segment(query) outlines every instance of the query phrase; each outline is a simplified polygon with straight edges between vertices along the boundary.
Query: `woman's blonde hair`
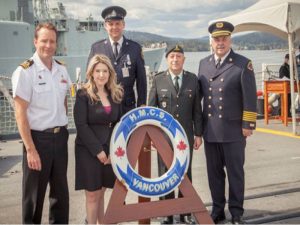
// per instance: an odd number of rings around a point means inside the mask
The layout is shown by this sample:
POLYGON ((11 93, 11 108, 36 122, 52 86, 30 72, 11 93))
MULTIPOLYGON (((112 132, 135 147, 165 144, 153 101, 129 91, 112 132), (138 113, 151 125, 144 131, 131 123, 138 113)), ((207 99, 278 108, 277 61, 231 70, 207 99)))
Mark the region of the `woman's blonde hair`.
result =
POLYGON ((110 60, 107 56, 98 54, 92 57, 89 63, 86 75, 87 82, 83 85, 83 89, 85 89, 93 102, 95 102, 99 101, 99 99, 96 94, 97 94, 98 90, 94 80, 93 75, 92 77, 95 67, 100 63, 105 64, 108 68, 109 72, 109 76, 108 81, 105 85, 106 90, 109 91, 113 101, 116 103, 120 103, 122 100, 124 91, 121 85, 117 84, 117 76, 115 71, 112 65, 110 60))

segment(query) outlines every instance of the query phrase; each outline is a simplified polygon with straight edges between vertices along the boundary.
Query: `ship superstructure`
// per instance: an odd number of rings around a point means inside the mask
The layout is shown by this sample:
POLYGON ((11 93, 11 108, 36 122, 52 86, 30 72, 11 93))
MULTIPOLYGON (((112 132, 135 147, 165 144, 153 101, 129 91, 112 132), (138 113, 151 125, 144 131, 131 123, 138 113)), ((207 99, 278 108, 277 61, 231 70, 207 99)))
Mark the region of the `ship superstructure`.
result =
MULTIPOLYGON (((0 75, 10 76, 16 67, 24 60, 32 56, 35 49, 32 43, 34 28, 38 23, 47 21, 53 23, 57 27, 58 33, 56 58, 65 62, 69 72, 73 80, 75 79, 75 72, 77 67, 81 67, 81 72, 86 70, 86 62, 90 49, 92 43, 107 37, 103 21, 96 20, 90 15, 84 19, 78 19, 70 18, 67 14, 65 6, 59 1, 56 8, 49 8, 48 0, 14 0, 8 1, 4 0, 0 0, 1 5, 5 5, 0 9, 0 51, 0 75)), ((151 72, 158 71, 166 46, 154 48, 144 50, 145 62, 151 72)))

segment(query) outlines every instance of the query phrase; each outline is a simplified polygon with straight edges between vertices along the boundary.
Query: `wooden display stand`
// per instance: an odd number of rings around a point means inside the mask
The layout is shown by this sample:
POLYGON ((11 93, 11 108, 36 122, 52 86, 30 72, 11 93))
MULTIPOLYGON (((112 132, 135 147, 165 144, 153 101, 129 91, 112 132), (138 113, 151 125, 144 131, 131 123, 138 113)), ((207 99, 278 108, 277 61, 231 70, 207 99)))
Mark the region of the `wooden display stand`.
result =
MULTIPOLYGON (((148 198, 139 197, 139 202, 134 204, 124 204, 125 199, 128 191, 124 185, 118 180, 116 180, 113 190, 103 221, 104 224, 111 224, 139 220, 140 224, 150 223, 150 218, 188 213, 193 213, 197 223, 202 224, 214 224, 206 208, 186 175, 179 186, 179 188, 184 197, 157 201, 152 201, 148 198)), ((173 158, 173 151, 165 138, 162 130, 154 126, 148 125, 140 127, 134 131, 130 138, 127 150, 128 160, 134 169, 139 158, 139 174, 145 177, 151 177, 151 160, 150 143, 152 141, 168 169, 171 166, 173 158)))
MULTIPOLYGON (((281 98, 281 114, 279 118, 286 127, 288 124, 288 95, 290 92, 290 81, 288 80, 273 80, 271 81, 264 81, 264 100, 265 98, 264 105, 264 114, 265 124, 268 124, 270 119, 275 119, 268 115, 268 97, 270 93, 275 93, 280 94, 281 98)), ((298 89, 296 82, 294 82, 295 87, 294 88, 296 93, 298 89)))

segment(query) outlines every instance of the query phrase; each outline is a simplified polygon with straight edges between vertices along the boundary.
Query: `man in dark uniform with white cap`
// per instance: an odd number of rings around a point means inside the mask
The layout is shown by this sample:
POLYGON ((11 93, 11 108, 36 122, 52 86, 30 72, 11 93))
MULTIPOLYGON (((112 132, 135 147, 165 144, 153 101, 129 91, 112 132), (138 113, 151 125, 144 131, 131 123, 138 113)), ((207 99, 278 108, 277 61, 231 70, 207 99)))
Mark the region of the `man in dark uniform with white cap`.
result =
POLYGON ((203 135, 209 183, 213 204, 211 216, 215 223, 219 223, 226 219, 224 209, 226 201, 225 194, 225 179, 226 177, 224 167, 226 167, 229 185, 229 198, 228 202, 233 224, 244 223, 242 218, 244 211, 243 205, 244 197, 244 169, 246 138, 251 135, 256 126, 256 86, 255 77, 251 61, 243 56, 235 53, 231 48, 231 33, 234 29, 233 24, 223 21, 219 21, 210 25, 208 29, 211 36, 211 43, 214 53, 200 61, 198 76, 204 101, 203 102, 203 135))
MULTIPOLYGON (((187 71, 183 70, 183 66, 185 58, 183 48, 177 44, 176 46, 172 47, 167 51, 166 55, 168 66, 168 70, 160 73, 155 76, 149 93, 149 98, 148 105, 161 108, 174 116, 180 123, 183 127, 188 137, 190 148, 190 162, 187 173, 188 177, 192 182, 192 174, 191 167, 192 163, 193 149, 198 150, 202 142, 202 111, 200 97, 199 87, 196 75, 187 71)), ((195 223, 190 214, 180 215, 180 223, 190 224, 195 223)), ((160 176, 164 174, 167 170, 161 158, 158 155, 158 167, 160 176)), ((165 224, 174 224, 173 216, 169 216, 162 222, 165 224)), ((167 199, 171 199, 175 197, 174 192, 173 192, 164 197, 167 199)), ((179 193, 179 197, 182 197, 181 193, 179 193)))
POLYGON ((122 104, 122 112, 123 114, 136 107, 137 106, 146 105, 147 88, 146 73, 145 71, 143 55, 141 46, 137 43, 131 40, 126 39, 123 35, 125 24, 124 18, 126 15, 126 10, 119 6, 112 6, 105 8, 102 12, 102 16, 105 21, 105 28, 108 33, 108 38, 97 42, 92 45, 88 60, 88 61, 96 54, 103 54, 109 57, 117 74, 118 83, 121 83, 124 89, 124 98, 122 104), (133 87, 136 81, 137 95, 137 103, 133 87))

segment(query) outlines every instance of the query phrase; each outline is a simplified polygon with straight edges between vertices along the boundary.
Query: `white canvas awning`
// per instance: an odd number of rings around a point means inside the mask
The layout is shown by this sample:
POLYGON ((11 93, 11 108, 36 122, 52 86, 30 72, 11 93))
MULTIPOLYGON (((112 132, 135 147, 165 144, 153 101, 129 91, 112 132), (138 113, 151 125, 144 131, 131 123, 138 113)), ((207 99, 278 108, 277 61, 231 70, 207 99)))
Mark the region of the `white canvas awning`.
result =
POLYGON ((231 22, 235 27, 234 33, 246 31, 257 31, 268 32, 287 40, 288 36, 288 33, 295 33, 294 39, 295 41, 300 40, 300 0, 262 0, 248 8, 232 16, 227 17, 215 20, 210 22, 211 23, 218 20, 222 20, 231 22))
MULTIPOLYGON (((259 31, 271 33, 275 35, 284 39, 288 40, 289 48, 289 52, 290 56, 292 56, 295 54, 294 50, 294 46, 295 42, 300 40, 300 0, 261 0, 248 8, 234 15, 224 18, 220 18, 209 22, 212 23, 218 21, 227 21, 231 23, 235 26, 234 33, 242 32, 247 31, 259 31)), ((293 133, 296 134, 295 104, 292 104, 292 111, 293 133)), ((293 79, 290 79, 291 85, 291 99, 294 99, 294 83, 293 79)), ((290 66, 290 77, 293 77, 294 71, 294 66, 290 66)), ((294 61, 292 57, 290 57, 290 65, 294 65, 294 61)))

